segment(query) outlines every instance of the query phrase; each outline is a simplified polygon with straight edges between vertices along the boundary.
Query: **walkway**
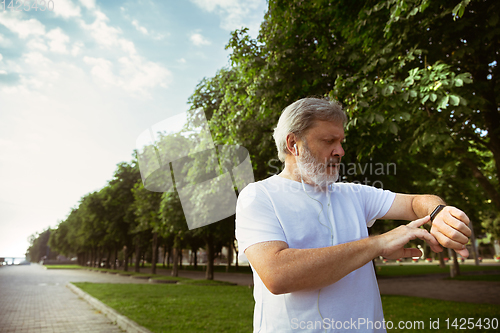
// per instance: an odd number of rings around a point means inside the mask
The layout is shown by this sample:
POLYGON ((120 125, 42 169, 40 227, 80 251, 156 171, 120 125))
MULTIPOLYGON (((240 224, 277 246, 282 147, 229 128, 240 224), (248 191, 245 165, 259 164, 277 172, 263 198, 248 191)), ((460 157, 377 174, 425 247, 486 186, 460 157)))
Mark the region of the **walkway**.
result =
MULTIPOLYGON (((470 281, 462 281, 448 280, 439 276, 426 276, 422 277, 390 278, 382 278, 378 280, 381 295, 399 295, 420 297, 438 299, 451 301, 475 303, 487 303, 500 305, 500 282, 470 281)), ((464 276, 468 273, 462 273, 464 276)))
POLYGON ((83 281, 105 283, 147 283, 146 281, 124 277, 79 270, 75 271, 69 270, 46 270, 38 265, 30 265, 26 266, 5 266, 0 268, 0 333, 15 332, 38 332, 42 333, 57 332, 93 332, 112 333, 123 332, 117 326, 112 324, 105 316, 97 312, 89 305, 66 287, 67 282, 78 282, 83 281))

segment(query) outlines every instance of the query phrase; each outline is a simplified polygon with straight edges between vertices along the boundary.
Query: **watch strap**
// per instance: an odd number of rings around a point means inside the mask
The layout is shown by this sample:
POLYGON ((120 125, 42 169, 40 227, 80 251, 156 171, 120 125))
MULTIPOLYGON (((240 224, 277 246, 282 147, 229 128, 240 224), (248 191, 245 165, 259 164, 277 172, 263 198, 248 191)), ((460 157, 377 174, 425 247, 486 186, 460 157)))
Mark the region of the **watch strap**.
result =
POLYGON ((438 205, 430 215, 430 221, 432 222, 434 219, 445 206, 446 208, 446 205, 438 205))

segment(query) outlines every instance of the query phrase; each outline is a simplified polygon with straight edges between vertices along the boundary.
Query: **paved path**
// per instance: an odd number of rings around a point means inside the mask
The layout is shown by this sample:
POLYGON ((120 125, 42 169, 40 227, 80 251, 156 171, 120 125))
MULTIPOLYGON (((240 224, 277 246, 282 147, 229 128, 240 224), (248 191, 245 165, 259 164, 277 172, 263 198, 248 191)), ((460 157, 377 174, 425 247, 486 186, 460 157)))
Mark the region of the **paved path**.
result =
POLYGON ((146 281, 124 277, 79 270, 75 271, 69 270, 46 270, 37 264, 27 266, 5 266, 0 268, 0 332, 34 332, 38 333, 61 332, 99 332, 108 333, 123 332, 117 326, 112 324, 105 316, 93 310, 91 306, 65 287, 67 282, 77 282, 82 281, 107 283, 147 283, 146 281))
POLYGON ((420 297, 438 299, 451 301, 477 303, 487 303, 500 305, 500 282, 472 281, 455 281, 447 280, 442 277, 424 276, 426 277, 389 278, 382 278, 378 280, 380 292, 384 295, 399 295, 420 297))

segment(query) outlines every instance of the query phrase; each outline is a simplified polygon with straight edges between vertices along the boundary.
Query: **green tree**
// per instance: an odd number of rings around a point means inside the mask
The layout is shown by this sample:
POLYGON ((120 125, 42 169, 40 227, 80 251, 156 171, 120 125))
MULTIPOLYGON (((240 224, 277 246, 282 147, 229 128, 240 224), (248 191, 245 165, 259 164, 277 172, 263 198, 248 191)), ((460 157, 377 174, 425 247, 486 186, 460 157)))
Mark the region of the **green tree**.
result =
POLYGON ((30 236, 28 240, 30 244, 26 254, 30 258, 31 262, 38 262, 44 259, 56 259, 58 253, 52 250, 48 244, 51 234, 53 230, 50 227, 39 234, 37 233, 30 236))

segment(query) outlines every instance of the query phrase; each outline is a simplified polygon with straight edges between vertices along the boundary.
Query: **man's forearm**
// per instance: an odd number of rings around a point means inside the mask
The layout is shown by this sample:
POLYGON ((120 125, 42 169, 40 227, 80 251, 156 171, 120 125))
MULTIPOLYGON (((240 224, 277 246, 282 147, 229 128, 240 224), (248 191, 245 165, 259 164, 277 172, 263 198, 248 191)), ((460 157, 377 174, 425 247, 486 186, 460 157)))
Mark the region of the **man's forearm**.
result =
MULTIPOLYGON (((305 249, 282 248, 276 247, 265 267, 254 267, 259 273, 260 277, 266 286, 272 293, 277 294, 287 293, 302 290, 311 290, 321 288, 336 282, 351 272, 361 267, 379 255, 380 247, 378 240, 374 236, 360 240, 323 248, 305 249)), ((261 251, 267 251, 274 249, 264 249, 261 251)), ((282 242, 269 242, 276 243, 287 244, 282 242)), ((260 255, 257 252, 253 255, 260 255)))
POLYGON ((405 257, 421 256, 421 251, 414 248, 403 248, 409 241, 416 238, 424 240, 436 251, 440 250, 438 241, 425 230, 419 227, 430 220, 428 216, 400 226, 386 233, 351 242, 328 247, 308 249, 291 249, 284 241, 271 241, 254 244, 245 250, 245 254, 262 281, 271 293, 277 294, 288 293, 296 291, 318 289, 334 283, 353 271, 361 267, 376 257, 381 256, 393 259, 405 257))

